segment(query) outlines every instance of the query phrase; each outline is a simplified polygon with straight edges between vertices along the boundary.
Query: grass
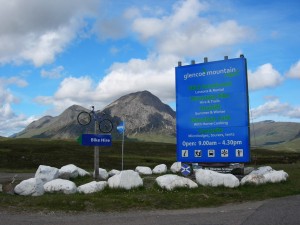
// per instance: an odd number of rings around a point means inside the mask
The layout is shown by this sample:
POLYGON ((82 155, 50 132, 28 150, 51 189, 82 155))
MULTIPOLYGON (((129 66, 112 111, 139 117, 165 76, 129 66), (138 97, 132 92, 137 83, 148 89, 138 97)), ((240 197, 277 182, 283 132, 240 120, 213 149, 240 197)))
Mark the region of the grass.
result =
MULTIPOLYGON (((66 195, 58 193, 54 194, 47 194, 37 197, 9 195, 0 192, 0 209, 13 210, 44 211, 84 211, 97 212, 135 210, 176 209, 202 207, 211 207, 225 204, 259 200, 300 194, 300 169, 299 154, 293 153, 280 153, 258 149, 254 149, 251 154, 256 154, 257 158, 257 165, 269 165, 278 170, 285 170, 289 175, 289 179, 285 182, 273 184, 267 184, 258 186, 252 185, 247 185, 232 189, 223 187, 204 187, 200 186, 195 189, 189 189, 181 188, 171 191, 167 191, 159 187, 155 182, 156 176, 143 176, 144 186, 130 191, 115 189, 114 190, 107 188, 101 192, 87 195, 77 193, 72 195, 66 195), (282 161, 283 156, 296 162, 282 161), (268 160, 274 164, 266 163, 268 160)), ((74 141, 27 139, 0 139, 0 170, 5 171, 36 171, 38 164, 44 164, 54 166, 59 168, 64 165, 71 163, 91 171, 93 166, 93 151, 91 147, 84 147, 80 146, 74 141), (9 163, 5 161, 9 159, 9 163)), ((140 142, 125 142, 125 167, 133 169, 138 165, 143 165, 153 167, 160 163, 167 163, 169 167, 175 160, 175 144, 168 144, 140 142)), ((107 169, 119 169, 120 165, 120 156, 121 142, 115 142, 111 148, 101 149, 100 154, 100 166, 107 169)), ((73 180, 77 186, 92 181, 92 177, 84 177, 73 180)))
MULTIPOLYGON (((72 163, 79 167, 86 169, 90 171, 93 170, 94 156, 93 147, 80 146, 75 140, 68 140, 30 139, 0 139, 0 170, 29 170, 36 171, 39 165, 47 165, 59 168, 65 165, 72 163)), ((124 148, 124 169, 130 169, 134 168, 138 165, 148 166, 152 167, 160 163, 164 163, 170 166, 175 160, 175 153, 176 149, 175 144, 139 142, 126 141, 124 148)), ((100 167, 108 169, 121 169, 121 141, 114 141, 112 147, 101 147, 100 152, 99 163, 100 167)))

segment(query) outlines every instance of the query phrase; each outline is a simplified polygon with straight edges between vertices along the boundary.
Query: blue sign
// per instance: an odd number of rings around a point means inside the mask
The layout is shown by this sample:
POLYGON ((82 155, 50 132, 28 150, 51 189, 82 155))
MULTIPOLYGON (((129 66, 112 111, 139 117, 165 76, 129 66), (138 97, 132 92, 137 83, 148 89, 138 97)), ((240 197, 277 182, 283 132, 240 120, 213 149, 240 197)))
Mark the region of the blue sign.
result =
POLYGON ((86 146, 111 146, 112 144, 112 138, 110 134, 82 134, 77 140, 81 145, 86 146))
POLYGON ((183 162, 248 162, 250 158, 249 148, 250 144, 249 139, 249 113, 246 58, 227 59, 226 60, 176 67, 176 117, 177 139, 177 160, 183 162))
POLYGON ((121 122, 117 127, 117 131, 122 134, 123 133, 125 132, 125 123, 126 122, 122 121, 121 122))
POLYGON ((182 164, 181 169, 181 171, 182 175, 187 176, 191 173, 191 167, 190 166, 186 164, 182 164))

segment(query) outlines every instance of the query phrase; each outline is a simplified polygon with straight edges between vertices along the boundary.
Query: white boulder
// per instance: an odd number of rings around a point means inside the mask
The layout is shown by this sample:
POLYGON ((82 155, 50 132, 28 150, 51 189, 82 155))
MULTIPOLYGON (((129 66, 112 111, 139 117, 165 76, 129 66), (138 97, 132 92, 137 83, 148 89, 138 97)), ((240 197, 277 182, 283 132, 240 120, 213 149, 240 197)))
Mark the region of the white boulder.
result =
POLYGON ((39 178, 29 178, 31 179, 24 180, 20 183, 14 188, 14 192, 19 195, 28 196, 40 196, 44 194, 44 189, 43 185, 44 185, 43 181, 39 178))
POLYGON ((125 171, 121 171, 120 173, 113 176, 108 179, 108 184, 110 188, 120 188, 128 190, 141 186, 143 186, 143 181, 139 175, 139 173, 132 170, 123 170, 125 171))
POLYGON ((150 167, 142 166, 137 166, 135 170, 137 172, 142 175, 151 175, 152 173, 152 171, 150 167))
POLYGON ((162 164, 155 166, 155 168, 151 171, 155 174, 162 174, 167 172, 167 166, 165 164, 162 164))
MULTIPOLYGON (((107 179, 109 176, 107 170, 103 169, 104 168, 99 168, 99 179, 103 180, 107 180, 107 179)), ((95 172, 94 170, 93 176, 95 177, 95 172)))
POLYGON ((219 186, 223 186, 231 188, 238 187, 240 183, 238 179, 238 178, 231 174, 224 174, 209 170, 199 169, 197 169, 195 174, 197 183, 204 186, 210 186, 214 187, 219 186))
POLYGON ((288 174, 284 171, 283 170, 277 171, 273 170, 268 173, 264 174, 264 179, 265 177, 266 182, 274 183, 283 182, 281 181, 286 181, 288 177, 288 174))
POLYGON ((37 178, 41 179, 44 184, 50 181, 58 178, 59 174, 59 170, 57 168, 44 165, 40 165, 37 170, 35 174, 35 178, 37 178))
POLYGON ((269 182, 272 183, 276 183, 284 181, 286 181, 288 177, 288 174, 284 171, 282 170, 278 171, 274 170, 269 166, 263 166, 265 167, 260 167, 256 170, 252 171, 249 175, 245 176, 241 181, 241 183, 242 185, 247 184, 253 184, 257 185, 264 184, 269 182))
POLYGON ((111 177, 115 175, 120 173, 120 171, 115 169, 113 169, 108 172, 109 177, 111 177))
POLYGON ((240 183, 242 184, 240 185, 249 184, 253 184, 258 185, 267 183, 266 182, 264 176, 265 175, 257 174, 249 174, 242 178, 242 179, 240 183))
POLYGON ((88 194, 97 192, 101 191, 107 186, 107 182, 105 181, 95 182, 97 181, 92 181, 92 182, 82 185, 77 188, 77 191, 80 193, 88 194))
POLYGON ((54 192, 61 192, 65 194, 71 194, 76 193, 77 189, 77 188, 74 182, 68 180, 60 179, 56 179, 51 181, 50 181, 45 184, 44 183, 44 188, 45 192, 53 193, 54 192))
POLYGON ((75 178, 79 176, 77 175, 79 175, 77 166, 73 165, 74 164, 69 164, 64 166, 59 169, 59 177, 64 179, 75 178))
POLYGON ((77 167, 78 173, 78 174, 80 177, 89 176, 91 175, 89 172, 81 168, 77 167))
POLYGON ((170 168, 170 169, 173 173, 177 173, 181 171, 181 162, 174 162, 170 168))
POLYGON ((176 175, 171 174, 167 174, 167 175, 160 176, 156 178, 156 181, 158 185, 162 188, 169 190, 172 190, 176 188, 183 187, 192 188, 196 188, 199 186, 195 182, 187 178, 176 175))
POLYGON ((271 171, 273 171, 272 167, 268 166, 264 166, 262 167, 257 168, 259 169, 254 170, 249 174, 252 174, 263 175, 271 171))

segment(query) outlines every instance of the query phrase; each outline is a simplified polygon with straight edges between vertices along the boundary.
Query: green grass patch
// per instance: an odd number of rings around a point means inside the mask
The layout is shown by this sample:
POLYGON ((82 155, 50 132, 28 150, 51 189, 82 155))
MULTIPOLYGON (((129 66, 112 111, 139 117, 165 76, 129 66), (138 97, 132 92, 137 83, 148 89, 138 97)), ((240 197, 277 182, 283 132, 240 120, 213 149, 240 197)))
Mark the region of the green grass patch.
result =
MULTIPOLYGON (((158 187, 155 181, 156 176, 143 176, 144 186, 130 191, 107 188, 101 192, 87 195, 77 193, 69 195, 59 193, 53 194, 47 194, 37 197, 9 195, 0 192, 0 209, 11 210, 48 211, 89 211, 93 212, 116 211, 123 211, 137 209, 141 210, 168 209, 175 209, 218 206, 224 204, 267 199, 300 194, 300 168, 299 153, 281 153, 260 149, 253 149, 252 154, 256 154, 257 160, 255 166, 268 165, 277 170, 284 170, 290 175, 286 182, 256 186, 251 184, 232 189, 223 187, 199 187, 195 189, 180 188, 172 191, 167 191, 158 187), (286 157, 290 160, 283 161, 286 157)), ((59 168, 70 163, 74 164, 89 171, 93 171, 93 148, 80 146, 76 141, 33 139, 8 139, 0 139, 0 171, 13 172, 35 172, 38 166, 42 164, 59 168)), ((175 156, 176 148, 175 144, 143 142, 127 142, 125 144, 124 169, 133 169, 137 166, 148 166, 152 168, 158 164, 165 163, 169 166, 176 160, 175 156)), ((100 148, 100 167, 107 169, 121 169, 121 142, 113 142, 113 147, 100 148)), ((90 177, 83 177, 72 180, 79 186, 94 180, 90 177)))

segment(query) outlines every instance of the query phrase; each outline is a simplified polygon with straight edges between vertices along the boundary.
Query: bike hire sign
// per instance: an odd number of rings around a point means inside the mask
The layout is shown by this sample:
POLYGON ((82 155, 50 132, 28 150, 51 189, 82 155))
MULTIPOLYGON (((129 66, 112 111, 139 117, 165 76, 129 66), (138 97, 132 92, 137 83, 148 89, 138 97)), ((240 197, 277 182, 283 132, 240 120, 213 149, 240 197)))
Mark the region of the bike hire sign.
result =
POLYGON ((79 136, 77 140, 81 145, 86 146, 112 146, 112 138, 110 134, 81 134, 83 135, 79 136))
POLYGON ((182 66, 176 67, 176 94, 177 160, 181 162, 203 162, 207 163, 220 162, 249 162, 250 158, 249 145, 249 110, 247 80, 247 67, 246 58, 240 58, 182 66))

